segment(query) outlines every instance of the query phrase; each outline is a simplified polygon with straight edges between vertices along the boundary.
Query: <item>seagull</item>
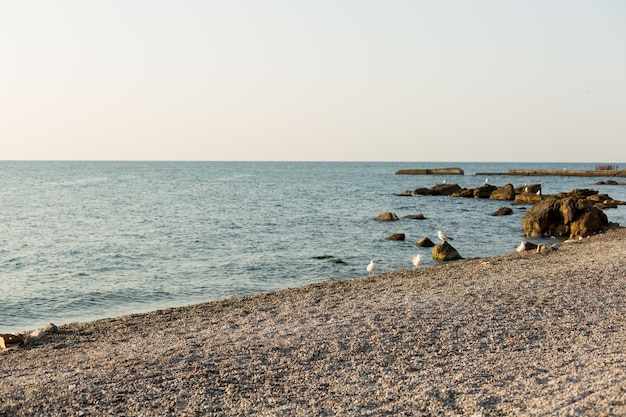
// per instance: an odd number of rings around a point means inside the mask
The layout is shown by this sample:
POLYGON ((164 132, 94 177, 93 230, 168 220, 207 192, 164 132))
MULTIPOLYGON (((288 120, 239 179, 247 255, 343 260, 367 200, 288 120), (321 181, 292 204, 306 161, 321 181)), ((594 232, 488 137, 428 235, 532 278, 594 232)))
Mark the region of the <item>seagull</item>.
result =
POLYGON ((445 241, 451 240, 449 241, 455 240, 451 237, 449 237, 445 235, 440 231, 437 232, 439 233, 437 233, 440 240, 445 241))
POLYGON ((485 180, 485 184, 488 184, 489 180, 487 177, 485 180))
POLYGON ((538 190, 536 193, 537 196, 541 196, 541 190, 538 190))
POLYGON ((516 248, 516 252, 522 252, 526 250, 526 246, 525 243, 527 242, 522 241, 518 247, 516 248))
POLYGON ((422 254, 417 254, 412 260, 412 262, 415 267, 419 267, 422 264, 423 260, 422 254))
POLYGON ((444 178, 443 180, 443 184, 446 184, 446 180, 444 178))
POLYGON ((373 273, 376 270, 377 266, 374 260, 370 260, 372 261, 367 265, 367 270, 369 273, 373 273))

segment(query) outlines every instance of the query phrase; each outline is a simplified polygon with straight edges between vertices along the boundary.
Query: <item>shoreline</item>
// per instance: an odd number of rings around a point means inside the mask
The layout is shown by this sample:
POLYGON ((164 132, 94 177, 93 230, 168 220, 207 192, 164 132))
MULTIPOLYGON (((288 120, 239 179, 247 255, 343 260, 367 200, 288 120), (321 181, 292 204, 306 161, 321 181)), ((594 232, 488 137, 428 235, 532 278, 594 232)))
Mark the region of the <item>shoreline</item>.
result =
POLYGON ((423 268, 388 272, 351 280, 331 281, 268 293, 60 326, 59 331, 0 358, 0 415, 112 415, 473 415, 617 415, 626 413, 626 329, 623 320, 626 310, 626 229, 619 228, 577 242, 560 244, 559 250, 543 254, 530 251, 489 258, 477 258, 423 268))

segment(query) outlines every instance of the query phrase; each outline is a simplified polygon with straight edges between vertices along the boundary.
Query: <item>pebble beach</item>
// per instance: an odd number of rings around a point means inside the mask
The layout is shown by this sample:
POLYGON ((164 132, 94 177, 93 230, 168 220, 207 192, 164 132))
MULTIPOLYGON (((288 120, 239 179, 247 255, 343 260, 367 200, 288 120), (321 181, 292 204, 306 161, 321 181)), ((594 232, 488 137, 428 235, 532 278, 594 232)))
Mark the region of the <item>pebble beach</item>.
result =
POLYGON ((94 416, 251 416, 609 416, 626 415, 626 229, 616 228, 582 240, 560 244, 557 250, 540 253, 528 251, 491 258, 479 258, 365 276, 360 279, 331 281, 275 292, 63 326, 18 350, 3 351, 0 357, 0 416, 94 416))

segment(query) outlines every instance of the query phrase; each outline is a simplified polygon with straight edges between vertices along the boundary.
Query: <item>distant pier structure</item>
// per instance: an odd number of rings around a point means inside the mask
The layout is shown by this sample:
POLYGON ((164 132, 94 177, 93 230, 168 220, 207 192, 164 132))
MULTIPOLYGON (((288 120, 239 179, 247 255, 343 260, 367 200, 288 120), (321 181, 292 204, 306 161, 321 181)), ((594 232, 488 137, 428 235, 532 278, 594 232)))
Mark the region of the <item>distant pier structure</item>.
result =
POLYGON ((626 177, 626 169, 612 170, 605 169, 589 170, 569 170, 565 169, 561 170, 548 169, 544 170, 535 170, 511 169, 506 172, 477 172, 475 176, 533 176, 565 176, 588 177, 626 177))
POLYGON ((450 168, 443 168, 421 169, 405 169, 399 170, 394 174, 401 175, 464 175, 464 171, 461 168, 454 167, 450 168))

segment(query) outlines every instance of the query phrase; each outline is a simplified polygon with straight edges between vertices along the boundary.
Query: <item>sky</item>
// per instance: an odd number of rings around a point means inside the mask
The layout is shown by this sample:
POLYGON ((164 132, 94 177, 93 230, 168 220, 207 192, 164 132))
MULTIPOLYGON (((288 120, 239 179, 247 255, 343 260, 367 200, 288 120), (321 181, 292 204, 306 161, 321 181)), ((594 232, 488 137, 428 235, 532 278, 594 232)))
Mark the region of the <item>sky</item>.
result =
POLYGON ((75 0, 0 1, 0 160, 200 160, 319 161, 626 162, 626 2, 619 0, 431 0, 312 0, 179 0, 75 0))

